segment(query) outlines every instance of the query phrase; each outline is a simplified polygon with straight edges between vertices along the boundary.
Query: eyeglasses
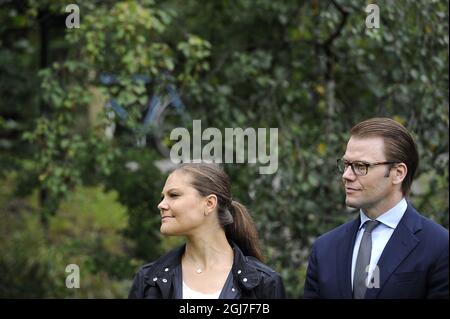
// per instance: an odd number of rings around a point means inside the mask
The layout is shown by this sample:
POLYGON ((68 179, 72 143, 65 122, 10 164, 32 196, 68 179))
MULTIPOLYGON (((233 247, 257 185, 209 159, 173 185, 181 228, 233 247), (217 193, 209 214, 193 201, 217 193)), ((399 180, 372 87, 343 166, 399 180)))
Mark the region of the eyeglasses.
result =
POLYGON ((371 163, 364 162, 360 161, 350 162, 343 159, 338 159, 337 162, 337 167, 340 173, 344 173, 347 170, 348 166, 351 166, 353 173, 358 176, 362 176, 367 175, 369 168, 374 166, 381 165, 397 164, 399 162, 390 161, 371 163))

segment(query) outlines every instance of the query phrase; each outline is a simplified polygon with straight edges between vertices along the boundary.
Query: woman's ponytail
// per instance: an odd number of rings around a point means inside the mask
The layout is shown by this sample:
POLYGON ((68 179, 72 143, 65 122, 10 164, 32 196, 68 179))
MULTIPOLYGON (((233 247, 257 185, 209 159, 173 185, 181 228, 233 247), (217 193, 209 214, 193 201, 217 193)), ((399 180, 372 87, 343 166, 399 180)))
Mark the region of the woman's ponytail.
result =
POLYGON ((239 247, 245 255, 252 256, 263 262, 265 260, 261 250, 257 232, 255 225, 251 216, 244 205, 236 201, 232 200, 230 210, 233 217, 233 222, 225 226, 225 230, 227 237, 239 247))

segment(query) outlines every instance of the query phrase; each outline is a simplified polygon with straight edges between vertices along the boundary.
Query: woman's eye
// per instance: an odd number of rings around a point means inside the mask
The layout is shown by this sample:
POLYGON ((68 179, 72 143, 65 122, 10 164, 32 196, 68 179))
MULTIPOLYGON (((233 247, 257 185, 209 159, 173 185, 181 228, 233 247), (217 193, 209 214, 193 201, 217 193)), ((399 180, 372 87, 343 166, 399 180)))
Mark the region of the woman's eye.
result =
POLYGON ((177 197, 180 195, 178 194, 170 194, 170 197, 177 197))

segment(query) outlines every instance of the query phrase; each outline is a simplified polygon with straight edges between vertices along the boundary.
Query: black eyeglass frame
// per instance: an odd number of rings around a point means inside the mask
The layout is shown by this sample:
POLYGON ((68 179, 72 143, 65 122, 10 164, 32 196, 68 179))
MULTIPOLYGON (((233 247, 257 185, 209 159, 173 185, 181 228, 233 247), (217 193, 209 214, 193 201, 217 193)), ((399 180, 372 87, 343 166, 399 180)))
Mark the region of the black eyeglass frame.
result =
POLYGON ((362 161, 358 161, 350 162, 341 158, 336 161, 336 163, 339 173, 343 173, 347 170, 348 166, 350 166, 354 174, 358 176, 363 176, 367 175, 370 167, 381 165, 386 165, 399 164, 399 162, 391 161, 377 162, 373 163, 369 163, 362 161), (357 173, 354 166, 355 162, 357 164, 361 164, 365 166, 365 173, 363 174, 357 173), (340 163, 343 163, 344 165, 345 166, 341 167, 340 163), (343 168, 343 170, 340 169, 343 168))

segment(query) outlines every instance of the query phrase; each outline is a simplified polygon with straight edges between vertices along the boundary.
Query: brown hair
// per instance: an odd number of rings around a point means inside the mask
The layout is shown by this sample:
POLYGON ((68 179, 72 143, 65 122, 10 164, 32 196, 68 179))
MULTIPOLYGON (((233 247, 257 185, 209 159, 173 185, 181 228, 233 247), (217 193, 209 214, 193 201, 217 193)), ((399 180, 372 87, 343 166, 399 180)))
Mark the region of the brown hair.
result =
POLYGON ((407 166, 407 174, 402 184, 402 191, 405 196, 408 195, 419 164, 419 158, 417 146, 412 136, 404 126, 397 122, 389 118, 372 118, 356 124, 351 130, 351 136, 362 138, 367 137, 381 137, 384 141, 384 153, 387 161, 391 161, 403 163, 407 166))
POLYGON ((242 251, 245 255, 254 257, 261 261, 264 259, 260 246, 256 228, 252 218, 244 205, 232 199, 230 188, 230 181, 228 176, 218 164, 208 163, 184 163, 174 171, 181 171, 189 174, 192 178, 192 186, 199 192, 201 196, 216 195, 218 199, 218 216, 220 225, 224 228, 227 238, 236 244, 242 251))

